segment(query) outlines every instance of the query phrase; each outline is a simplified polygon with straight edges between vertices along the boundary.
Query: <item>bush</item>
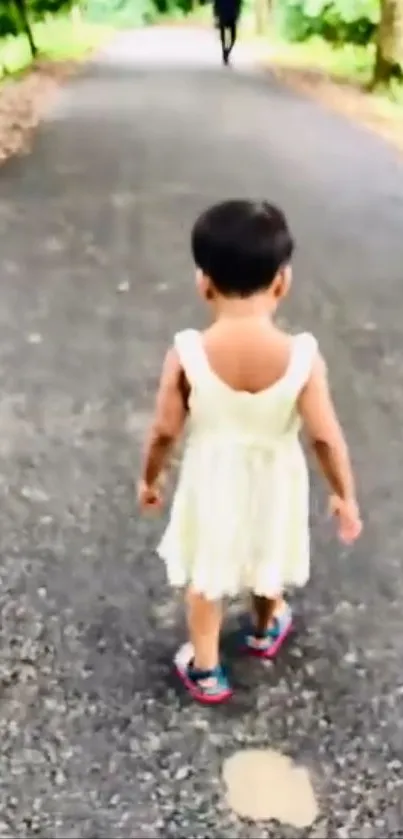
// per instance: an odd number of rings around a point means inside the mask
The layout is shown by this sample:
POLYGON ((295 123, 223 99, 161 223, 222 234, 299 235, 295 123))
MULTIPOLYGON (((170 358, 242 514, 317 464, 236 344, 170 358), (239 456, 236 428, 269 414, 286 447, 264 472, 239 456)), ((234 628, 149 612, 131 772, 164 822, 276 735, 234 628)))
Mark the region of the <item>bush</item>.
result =
POLYGON ((192 0, 154 0, 154 4, 157 9, 159 14, 174 14, 178 12, 187 13, 191 11, 192 7, 192 0))
POLYGON ((289 41, 303 41, 315 36, 321 37, 325 40, 336 45, 350 43, 361 46, 369 43, 374 38, 380 15, 380 0, 329 0, 278 0, 277 10, 277 18, 282 32, 289 41))
POLYGON ((153 23, 158 13, 155 3, 151 0, 87 0, 86 7, 86 15, 88 19, 97 23, 111 23, 114 25, 124 27, 139 26, 143 24, 153 23))
POLYGON ((138 26, 155 22, 159 16, 167 14, 185 14, 192 10, 192 0, 87 0, 86 7, 89 18, 95 22, 105 22, 112 23, 117 26, 138 26))
POLYGON ((20 26, 18 16, 16 12, 16 9, 8 4, 1 5, 0 10, 0 37, 4 37, 9 35, 14 36, 18 34, 20 26))

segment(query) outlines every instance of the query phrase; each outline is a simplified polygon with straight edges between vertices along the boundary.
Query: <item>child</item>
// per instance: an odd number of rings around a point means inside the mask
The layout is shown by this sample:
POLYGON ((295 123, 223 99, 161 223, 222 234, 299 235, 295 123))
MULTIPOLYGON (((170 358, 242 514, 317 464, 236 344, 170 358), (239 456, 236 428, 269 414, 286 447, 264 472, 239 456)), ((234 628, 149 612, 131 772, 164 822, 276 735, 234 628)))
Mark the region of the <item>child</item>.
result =
POLYGON ((197 269, 197 288, 212 310, 213 324, 203 332, 190 329, 178 333, 165 359, 138 492, 139 503, 145 509, 159 508, 163 499, 160 479, 175 441, 179 439, 188 418, 189 436, 169 524, 159 548, 172 586, 187 586, 189 641, 178 653, 175 661, 178 674, 193 697, 203 703, 219 703, 233 693, 218 658, 222 599, 249 590, 252 594, 252 614, 242 635, 243 650, 268 659, 276 655, 292 626, 292 613, 283 596, 286 586, 304 586, 309 576, 308 473, 298 435, 302 423, 331 491, 330 509, 337 518, 340 539, 351 544, 362 530, 347 447, 330 397, 325 368, 314 337, 307 332, 292 337, 274 324, 274 314, 290 289, 293 242, 283 213, 271 204, 237 200, 224 202, 208 209, 197 221, 192 232, 192 250, 197 269))

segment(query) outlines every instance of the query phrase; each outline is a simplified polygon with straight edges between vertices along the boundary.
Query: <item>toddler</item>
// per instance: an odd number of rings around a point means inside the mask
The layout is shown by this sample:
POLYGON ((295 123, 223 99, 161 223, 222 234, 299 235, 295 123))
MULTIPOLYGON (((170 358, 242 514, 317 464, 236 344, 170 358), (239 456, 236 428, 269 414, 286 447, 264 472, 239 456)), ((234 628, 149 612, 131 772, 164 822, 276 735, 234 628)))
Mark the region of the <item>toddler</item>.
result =
POLYGON ((252 612, 239 638, 242 650, 268 659, 276 655, 292 627, 292 612, 283 595, 286 588, 305 585, 309 577, 308 472, 298 435, 302 424, 331 490, 330 509, 337 518, 340 540, 350 544, 361 534, 361 523, 348 451, 330 395, 325 366, 312 333, 290 335, 275 325, 274 315, 290 289, 293 242, 284 214, 272 204, 237 200, 213 205, 197 219, 191 236, 198 291, 212 310, 212 326, 201 332, 189 328, 177 334, 165 358, 138 491, 139 502, 144 510, 162 506, 161 478, 173 446, 188 425, 188 438, 170 520, 157 552, 166 563, 168 579, 173 586, 187 587, 189 642, 180 649, 175 658, 176 670, 192 697, 203 703, 221 703, 233 692, 220 661, 219 645, 223 599, 248 591, 252 594, 252 612))

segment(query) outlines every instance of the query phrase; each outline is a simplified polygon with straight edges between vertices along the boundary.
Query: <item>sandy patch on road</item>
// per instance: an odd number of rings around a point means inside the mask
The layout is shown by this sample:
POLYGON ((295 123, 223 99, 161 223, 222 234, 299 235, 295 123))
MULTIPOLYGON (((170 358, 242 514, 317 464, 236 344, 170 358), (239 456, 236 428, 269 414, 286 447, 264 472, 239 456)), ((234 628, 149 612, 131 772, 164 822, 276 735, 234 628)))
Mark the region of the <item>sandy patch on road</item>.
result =
POLYGON ((318 807, 308 772, 305 768, 297 766, 290 758, 272 750, 257 749, 236 752, 224 763, 223 777, 227 790, 227 801, 229 806, 238 816, 255 821, 275 820, 285 825, 289 825, 297 829, 307 828, 314 822, 318 814, 318 807))

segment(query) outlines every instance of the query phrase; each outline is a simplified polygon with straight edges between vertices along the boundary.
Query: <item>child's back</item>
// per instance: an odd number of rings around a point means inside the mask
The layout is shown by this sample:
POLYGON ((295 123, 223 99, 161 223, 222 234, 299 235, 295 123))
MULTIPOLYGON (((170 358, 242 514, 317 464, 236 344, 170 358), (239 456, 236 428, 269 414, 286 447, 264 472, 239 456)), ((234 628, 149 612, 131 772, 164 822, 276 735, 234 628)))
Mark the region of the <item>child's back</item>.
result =
POLYGON ((169 577, 174 586, 190 582, 212 599, 239 593, 245 587, 274 598, 284 585, 303 585, 309 576, 308 485, 306 466, 298 440, 299 422, 297 399, 309 376, 316 353, 316 341, 310 334, 290 338, 274 328, 266 318, 250 317, 218 324, 203 334, 191 329, 176 335, 175 344, 189 387, 189 437, 169 525, 158 551, 167 563, 169 577))
POLYGON ((209 365, 219 378, 234 390, 255 393, 266 390, 284 376, 290 363, 292 348, 292 338, 272 325, 268 316, 242 316, 218 320, 203 333, 202 341, 209 365))

